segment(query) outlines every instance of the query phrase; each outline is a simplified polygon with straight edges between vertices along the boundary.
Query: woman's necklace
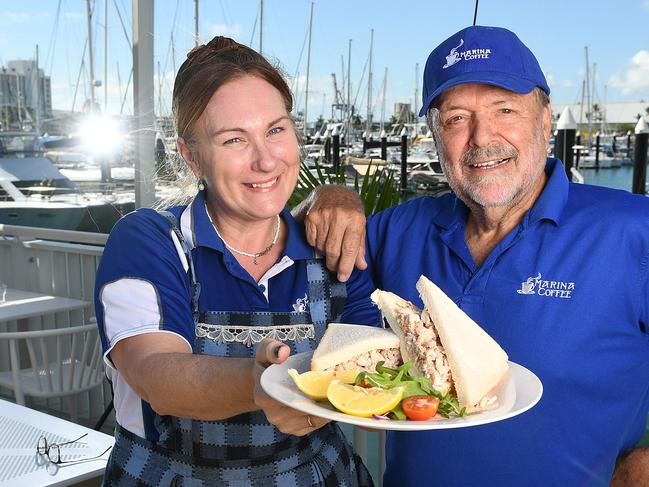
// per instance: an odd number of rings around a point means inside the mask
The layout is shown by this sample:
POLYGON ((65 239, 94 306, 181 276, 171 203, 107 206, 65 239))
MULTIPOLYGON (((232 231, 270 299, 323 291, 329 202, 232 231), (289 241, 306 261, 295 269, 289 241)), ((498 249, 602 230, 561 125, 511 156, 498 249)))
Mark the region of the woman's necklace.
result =
POLYGON ((258 265, 257 258, 261 257, 269 253, 270 251, 276 243, 278 239, 280 227, 280 217, 278 213, 277 218, 277 224, 274 237, 271 243, 263 250, 259 252, 255 253, 250 253, 239 250, 233 247, 229 244, 224 239, 219 232, 217 227, 212 220, 206 203, 205 202, 205 207, 207 215, 217 235, 223 242, 226 248, 227 248, 231 251, 241 255, 253 258, 253 264, 258 265))

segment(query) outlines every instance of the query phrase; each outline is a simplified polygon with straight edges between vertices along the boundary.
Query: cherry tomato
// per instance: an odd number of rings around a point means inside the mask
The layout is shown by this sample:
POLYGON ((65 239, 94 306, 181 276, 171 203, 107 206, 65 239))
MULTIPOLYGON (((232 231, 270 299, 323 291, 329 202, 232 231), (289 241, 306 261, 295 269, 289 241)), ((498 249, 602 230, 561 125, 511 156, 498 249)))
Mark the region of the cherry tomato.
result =
POLYGON ((402 408, 408 419, 418 421, 424 421, 433 417, 436 413, 440 403, 439 399, 433 396, 423 395, 416 395, 405 398, 402 402, 402 408))

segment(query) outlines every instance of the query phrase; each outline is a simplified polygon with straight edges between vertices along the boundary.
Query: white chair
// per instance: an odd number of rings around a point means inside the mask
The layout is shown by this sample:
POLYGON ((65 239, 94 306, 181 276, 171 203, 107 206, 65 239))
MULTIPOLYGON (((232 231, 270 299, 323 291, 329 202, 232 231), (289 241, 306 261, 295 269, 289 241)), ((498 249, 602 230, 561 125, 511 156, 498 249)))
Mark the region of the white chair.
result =
POLYGON ((2 343, 7 341, 10 358, 10 371, 0 372, 0 386, 13 390, 17 404, 25 405, 25 396, 40 398, 70 397, 70 415, 73 421, 77 421, 76 402, 73 396, 98 386, 103 382, 104 373, 102 355, 97 326, 92 324, 62 328, 19 332, 0 332, 0 350, 6 350, 7 345, 2 343))

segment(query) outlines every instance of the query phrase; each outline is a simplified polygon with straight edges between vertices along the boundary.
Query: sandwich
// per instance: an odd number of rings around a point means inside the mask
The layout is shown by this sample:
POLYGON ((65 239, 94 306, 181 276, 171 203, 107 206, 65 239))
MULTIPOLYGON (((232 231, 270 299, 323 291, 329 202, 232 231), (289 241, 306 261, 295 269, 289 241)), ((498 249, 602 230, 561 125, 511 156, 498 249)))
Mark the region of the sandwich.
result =
POLYGON ((370 326, 334 323, 330 323, 311 359, 311 370, 317 371, 330 370, 337 372, 348 370, 363 370, 374 373, 378 362, 383 361, 386 367, 396 367, 402 364, 400 349, 400 341, 397 335, 390 330, 370 326))
POLYGON ((405 361, 411 360, 415 363, 412 369, 413 374, 424 375, 430 379, 433 387, 443 394, 451 392, 457 396, 460 405, 469 409, 490 407, 493 403, 493 398, 487 395, 500 381, 508 370, 508 357, 504 350, 478 325, 467 315, 440 289, 425 277, 421 275, 416 286, 425 306, 424 310, 390 292, 376 290, 371 297, 374 303, 379 307, 390 327, 400 338, 402 356, 405 361))

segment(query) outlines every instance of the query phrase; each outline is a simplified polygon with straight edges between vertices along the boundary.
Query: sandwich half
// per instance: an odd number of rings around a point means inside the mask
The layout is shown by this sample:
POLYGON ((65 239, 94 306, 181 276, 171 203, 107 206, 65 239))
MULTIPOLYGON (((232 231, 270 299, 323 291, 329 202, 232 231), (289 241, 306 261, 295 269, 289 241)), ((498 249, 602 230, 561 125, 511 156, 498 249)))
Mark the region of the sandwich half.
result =
POLYGON ((336 371, 361 369, 374 373, 378 361, 385 361, 384 365, 388 367, 396 367, 403 364, 399 348, 400 344, 399 338, 392 331, 370 326, 335 323, 330 323, 312 357, 311 362, 311 370, 332 370, 336 371))
POLYGON ((504 350, 478 325, 467 315, 440 289, 426 277, 421 276, 416 286, 426 308, 417 316, 418 308, 394 294, 378 290, 372 294, 372 300, 378 305, 392 329, 401 331, 407 356, 415 360, 417 372, 430 378, 434 387, 443 393, 453 389, 461 406, 469 408, 476 406, 484 407, 489 399, 485 397, 498 383, 508 370, 508 357, 504 350))
POLYGON ((376 290, 371 296, 372 301, 378 306, 389 326, 400 339, 400 349, 404 362, 412 360, 413 364, 410 370, 413 375, 422 375, 429 378, 433 388, 445 395, 450 391, 452 386, 450 366, 439 337, 433 324, 427 312, 420 309, 412 303, 391 292, 376 290))

